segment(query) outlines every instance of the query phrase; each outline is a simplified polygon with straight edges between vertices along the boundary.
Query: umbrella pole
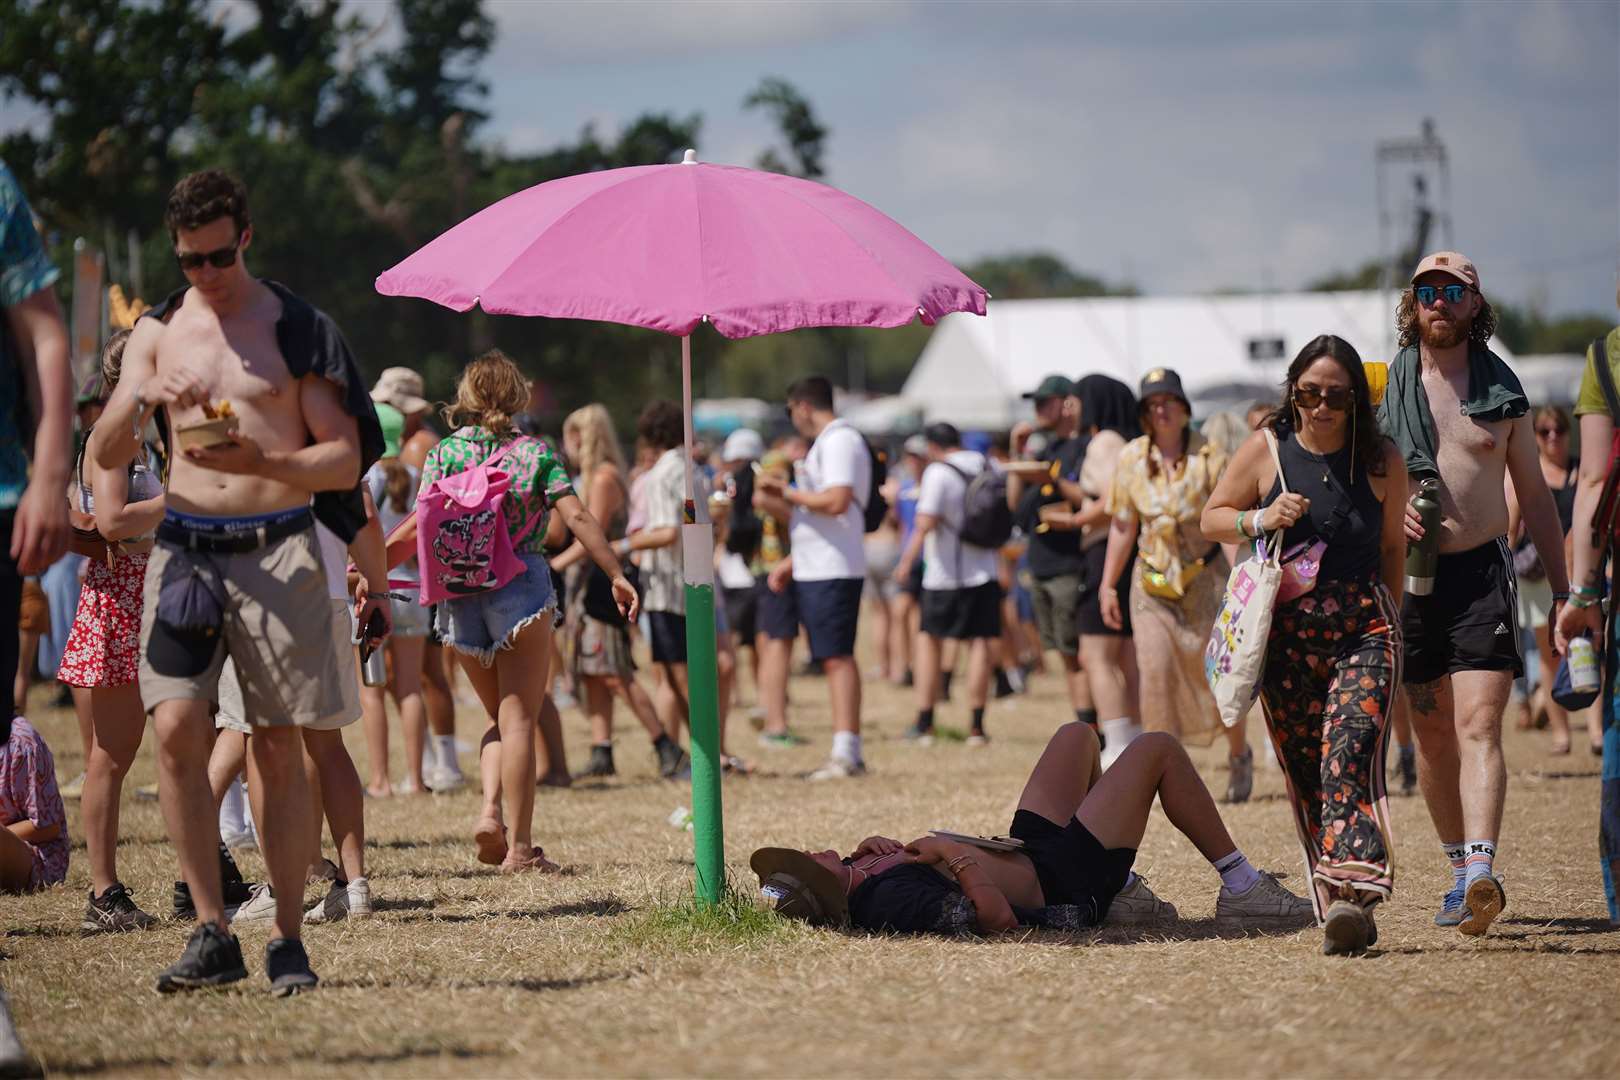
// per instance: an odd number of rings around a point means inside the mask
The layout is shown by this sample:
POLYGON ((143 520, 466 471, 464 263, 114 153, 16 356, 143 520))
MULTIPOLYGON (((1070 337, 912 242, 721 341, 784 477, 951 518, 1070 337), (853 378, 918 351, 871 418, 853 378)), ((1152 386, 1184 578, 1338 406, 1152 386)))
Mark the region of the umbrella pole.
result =
POLYGON ((686 499, 681 533, 688 664, 688 703, 697 898, 700 904, 717 905, 725 887, 716 647, 714 569, 714 537, 706 496, 698 498, 693 459, 694 444, 690 336, 681 337, 686 499))

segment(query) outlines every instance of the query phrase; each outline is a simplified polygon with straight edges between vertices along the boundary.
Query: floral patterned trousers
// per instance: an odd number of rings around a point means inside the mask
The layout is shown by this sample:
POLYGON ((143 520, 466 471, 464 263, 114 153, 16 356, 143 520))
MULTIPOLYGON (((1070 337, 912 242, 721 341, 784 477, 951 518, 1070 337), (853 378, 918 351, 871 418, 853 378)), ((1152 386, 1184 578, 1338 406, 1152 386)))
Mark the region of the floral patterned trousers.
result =
POLYGON ((1392 887, 1391 835, 1384 776, 1389 713, 1399 681, 1402 650, 1399 611, 1386 587, 1375 582, 1319 582, 1312 592, 1277 606, 1269 639, 1260 701, 1283 770, 1306 864, 1319 919, 1324 915, 1322 893, 1370 906, 1388 897, 1392 887))

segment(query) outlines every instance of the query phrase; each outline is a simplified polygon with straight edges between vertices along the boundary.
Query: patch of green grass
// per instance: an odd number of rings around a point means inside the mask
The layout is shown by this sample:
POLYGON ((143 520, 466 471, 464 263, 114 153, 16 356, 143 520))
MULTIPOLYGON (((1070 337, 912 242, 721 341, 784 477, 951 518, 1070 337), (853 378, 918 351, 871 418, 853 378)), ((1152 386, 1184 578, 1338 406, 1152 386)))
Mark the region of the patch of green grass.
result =
POLYGON ((781 916, 755 903, 753 891, 741 890, 728 885, 717 904, 704 904, 692 895, 655 904, 640 917, 615 928, 613 935, 638 948, 661 947, 698 951, 714 948, 754 947, 790 939, 808 931, 804 925, 781 916))

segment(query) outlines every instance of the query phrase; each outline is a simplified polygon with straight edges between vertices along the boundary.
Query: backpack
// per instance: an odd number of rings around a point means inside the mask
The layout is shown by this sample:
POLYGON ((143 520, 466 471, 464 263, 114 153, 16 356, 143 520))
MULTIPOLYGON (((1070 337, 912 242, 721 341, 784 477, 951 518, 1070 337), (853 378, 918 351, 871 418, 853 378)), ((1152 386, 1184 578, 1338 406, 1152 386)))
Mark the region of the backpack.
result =
POLYGON ((1601 335, 1593 342, 1594 366, 1608 411, 1615 424, 1611 439, 1609 463, 1598 506, 1593 518, 1593 540, 1600 558, 1609 550, 1612 542, 1620 533, 1620 462, 1620 397, 1617 393, 1606 350, 1606 335, 1601 335))
POLYGON ((501 459, 519 444, 534 441, 520 436, 468 470, 435 479, 419 492, 417 503, 417 554, 420 576, 419 602, 424 606, 502 588, 525 570, 525 564, 516 556, 515 548, 544 517, 537 514, 521 537, 509 536, 504 505, 512 483, 510 474, 498 467, 501 459))
POLYGON ((986 459, 983 468, 971 475, 948 461, 943 463, 966 481, 962 522, 958 535, 962 541, 981 548, 998 549, 1010 539, 1014 526, 1014 515, 1007 503, 1007 476, 986 459))
POLYGON ((863 517, 863 532, 872 533, 881 527, 889 512, 890 507, 887 499, 880 492, 887 480, 887 467, 886 454, 880 454, 863 434, 861 437, 869 455, 871 479, 868 501, 862 505, 863 517))

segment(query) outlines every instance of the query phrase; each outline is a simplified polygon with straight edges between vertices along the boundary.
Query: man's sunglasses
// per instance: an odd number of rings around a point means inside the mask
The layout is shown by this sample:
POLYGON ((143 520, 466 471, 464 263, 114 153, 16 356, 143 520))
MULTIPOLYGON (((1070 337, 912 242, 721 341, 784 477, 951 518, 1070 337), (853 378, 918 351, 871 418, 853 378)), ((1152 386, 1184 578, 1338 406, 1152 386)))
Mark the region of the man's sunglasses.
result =
POLYGON ((1299 407, 1306 410, 1314 409, 1323 404, 1335 411, 1346 411, 1353 399, 1353 393, 1348 387, 1330 387, 1325 389, 1302 385, 1295 388, 1294 398, 1299 407))
POLYGON ((1438 297, 1443 297, 1450 304, 1460 304, 1471 288, 1463 284, 1448 284, 1443 286, 1422 285, 1414 287, 1414 297, 1423 307, 1433 307, 1438 297))
POLYGON ((176 253, 176 259, 181 269, 188 272, 199 270, 206 264, 219 269, 228 268, 236 262, 242 239, 240 234, 231 245, 208 252, 196 252, 176 253))

